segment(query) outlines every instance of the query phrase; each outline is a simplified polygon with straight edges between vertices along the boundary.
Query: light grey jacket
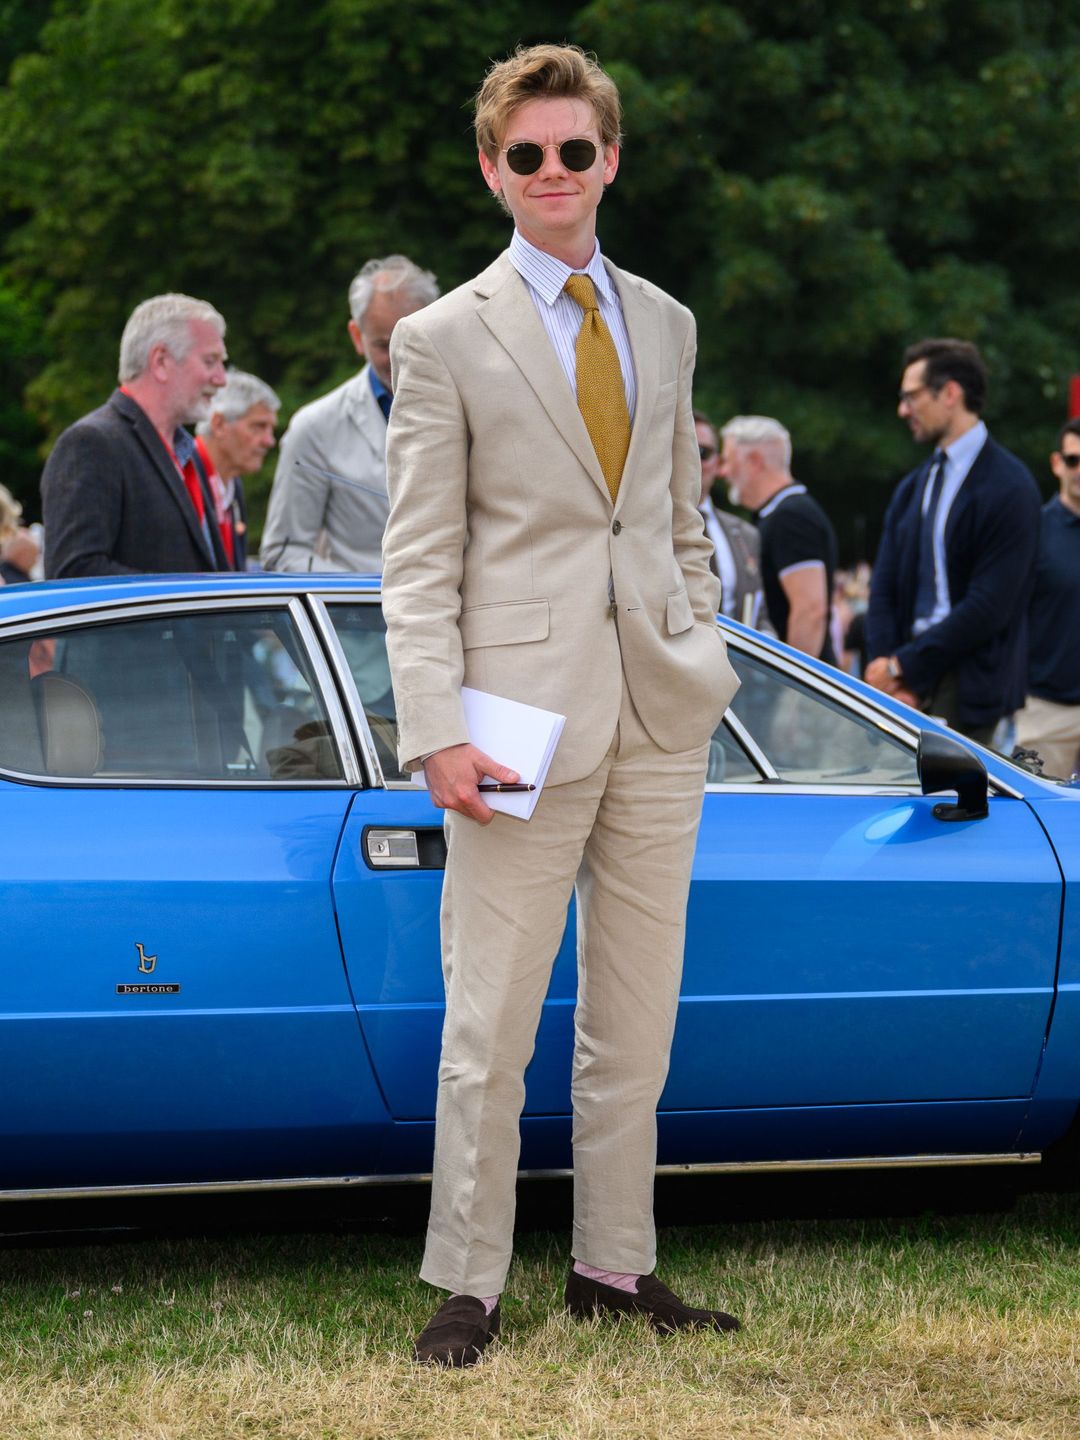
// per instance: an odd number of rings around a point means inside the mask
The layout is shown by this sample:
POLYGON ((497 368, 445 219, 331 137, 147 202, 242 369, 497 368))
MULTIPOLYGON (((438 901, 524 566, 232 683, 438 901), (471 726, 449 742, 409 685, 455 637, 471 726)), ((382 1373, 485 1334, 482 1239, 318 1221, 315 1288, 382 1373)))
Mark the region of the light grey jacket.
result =
POLYGON ((282 439, 260 552, 260 561, 266 569, 291 572, 328 571, 378 572, 381 568, 381 543, 388 512, 385 459, 386 423, 371 388, 368 364, 352 379, 297 411, 282 439))

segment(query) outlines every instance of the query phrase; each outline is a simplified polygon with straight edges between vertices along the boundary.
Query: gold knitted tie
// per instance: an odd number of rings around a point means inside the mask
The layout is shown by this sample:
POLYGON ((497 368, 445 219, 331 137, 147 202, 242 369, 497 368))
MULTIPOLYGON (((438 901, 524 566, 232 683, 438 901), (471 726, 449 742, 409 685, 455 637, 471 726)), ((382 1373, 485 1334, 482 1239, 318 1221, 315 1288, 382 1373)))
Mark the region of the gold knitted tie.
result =
POLYGON ((583 309, 584 317, 576 342, 576 376, 578 404, 594 447, 613 503, 617 496, 630 439, 631 428, 620 363, 612 337, 600 313, 593 281, 586 275, 574 273, 565 281, 564 291, 583 309))

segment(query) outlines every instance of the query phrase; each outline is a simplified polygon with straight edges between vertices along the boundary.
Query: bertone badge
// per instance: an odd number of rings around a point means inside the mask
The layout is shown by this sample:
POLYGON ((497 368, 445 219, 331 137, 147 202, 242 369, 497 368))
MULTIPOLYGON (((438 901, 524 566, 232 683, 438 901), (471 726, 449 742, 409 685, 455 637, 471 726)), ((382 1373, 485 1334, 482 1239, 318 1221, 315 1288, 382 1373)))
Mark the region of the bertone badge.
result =
MULTIPOLYGON (((178 983, 157 983, 121 983, 116 985, 117 995, 178 994, 181 988, 178 983)), ((148 956, 142 943, 136 942, 135 946, 138 956, 138 972, 149 975, 154 973, 158 958, 156 954, 148 956)))

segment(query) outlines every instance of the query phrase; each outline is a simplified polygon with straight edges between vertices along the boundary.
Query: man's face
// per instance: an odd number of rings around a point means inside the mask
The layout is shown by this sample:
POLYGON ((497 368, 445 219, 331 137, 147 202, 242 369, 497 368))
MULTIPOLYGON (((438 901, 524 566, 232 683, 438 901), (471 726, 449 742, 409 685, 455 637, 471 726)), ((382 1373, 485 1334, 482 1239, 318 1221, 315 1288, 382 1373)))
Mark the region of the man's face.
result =
POLYGON ((183 360, 178 360, 166 351, 166 383, 170 405, 180 424, 193 424, 207 418, 214 392, 226 383, 225 364, 227 356, 224 343, 215 326, 204 320, 192 320, 187 323, 191 345, 183 360))
POLYGON ((357 352, 370 362, 378 378, 387 390, 391 390, 390 338, 397 321, 423 307, 413 299, 404 297, 399 290, 380 291, 376 290, 359 325, 354 321, 349 322, 348 329, 357 352))
POLYGON ((699 420, 695 425, 701 462, 702 486, 700 500, 702 504, 709 496, 719 471, 720 459, 717 436, 710 425, 699 420))
POLYGON ((231 479, 239 475, 251 475, 259 470, 267 453, 275 444, 276 413, 265 404, 257 403, 238 419, 230 422, 221 413, 214 413, 211 422, 211 435, 219 471, 224 479, 231 479))
POLYGON ((1061 501, 1069 509, 1076 513, 1080 513, 1080 435, 1068 433, 1062 439, 1060 451, 1055 451, 1051 457, 1051 467, 1058 481, 1061 501), (1075 459, 1072 467, 1067 463, 1070 458, 1075 459))
POLYGON ((752 497, 746 493, 748 489, 752 489, 752 466, 750 462, 750 452, 736 442, 732 436, 725 436, 723 443, 723 447, 718 466, 719 475, 725 482, 730 500, 733 504, 753 507, 752 497))
POLYGON ((618 167, 619 146, 601 146, 599 127, 591 105, 580 99, 554 98, 530 100, 512 113, 501 141, 500 153, 493 160, 481 152, 479 158, 484 177, 492 191, 503 195, 520 233, 538 248, 549 251, 587 231, 592 233, 595 213, 605 186, 613 180, 618 167), (532 175, 518 175, 507 165, 505 149, 524 140, 546 147, 541 167, 532 175), (575 138, 590 138, 597 146, 597 156, 588 171, 574 172, 563 164, 558 147, 563 141, 575 138))
POLYGON ((949 403, 949 393, 956 382, 948 382, 935 393, 925 382, 926 360, 919 360, 908 366, 903 373, 897 413, 907 424, 915 442, 937 445, 945 435, 953 418, 954 406, 949 403))

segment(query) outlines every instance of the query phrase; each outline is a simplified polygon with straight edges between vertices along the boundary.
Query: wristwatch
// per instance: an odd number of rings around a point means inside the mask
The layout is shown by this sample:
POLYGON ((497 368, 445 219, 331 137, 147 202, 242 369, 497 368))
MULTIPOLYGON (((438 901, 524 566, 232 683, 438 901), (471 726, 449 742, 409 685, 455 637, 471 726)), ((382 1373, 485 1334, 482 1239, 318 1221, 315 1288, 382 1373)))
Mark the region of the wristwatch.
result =
POLYGON ((890 678, 894 680, 900 680, 902 677, 902 672, 894 656, 887 659, 887 672, 890 678))

